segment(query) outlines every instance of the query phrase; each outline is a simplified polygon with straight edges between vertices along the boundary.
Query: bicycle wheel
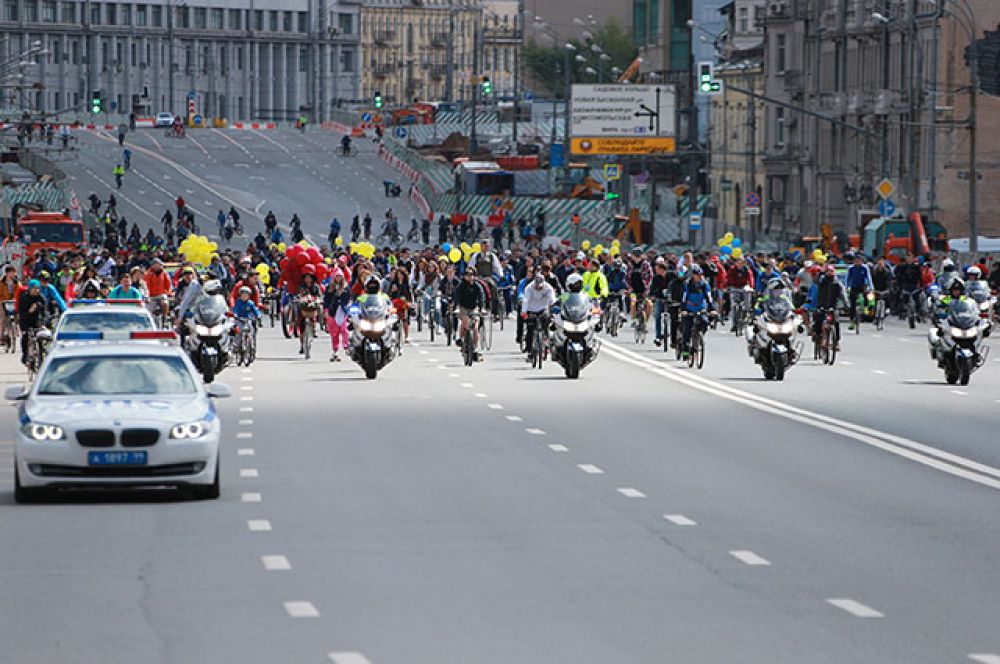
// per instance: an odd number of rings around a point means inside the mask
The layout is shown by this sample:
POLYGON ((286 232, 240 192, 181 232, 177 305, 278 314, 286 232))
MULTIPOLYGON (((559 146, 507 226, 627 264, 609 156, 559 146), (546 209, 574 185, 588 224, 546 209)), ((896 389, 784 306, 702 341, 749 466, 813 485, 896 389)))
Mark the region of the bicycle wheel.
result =
POLYGON ((463 358, 465 366, 472 366, 474 355, 474 338, 471 329, 468 329, 463 337, 462 346, 463 358))
POLYGON ((837 352, 837 345, 835 329, 832 324, 827 326, 825 333, 826 363, 831 366, 835 364, 837 352))
POLYGON ((491 350, 492 346, 493 336, 493 328, 494 326, 491 318, 487 318, 485 325, 486 325, 487 331, 486 350, 491 350))
POLYGON ((705 358, 705 350, 703 334, 699 332, 697 335, 697 339, 695 347, 697 354, 697 369, 703 369, 705 358))
POLYGON ((886 304, 884 300, 880 298, 876 303, 875 322, 877 330, 882 331, 884 327, 884 321, 886 314, 886 304))
POLYGON ((436 311, 432 303, 432 307, 428 315, 428 324, 430 341, 434 343, 437 329, 436 311))
POLYGON ((634 340, 636 344, 639 344, 640 342, 642 331, 642 327, 644 323, 642 319, 642 314, 637 313, 635 319, 634 340))
POLYGON ((416 305, 416 316, 415 314, 417 332, 421 332, 423 324, 423 306, 422 302, 418 300, 418 302, 416 305))
POLYGON ((698 333, 696 328, 692 333, 689 351, 687 357, 687 363, 689 368, 693 368, 697 362, 698 344, 698 333))
POLYGON ((533 349, 537 362, 536 368, 541 369, 543 364, 544 354, 544 336, 541 330, 536 330, 533 349))

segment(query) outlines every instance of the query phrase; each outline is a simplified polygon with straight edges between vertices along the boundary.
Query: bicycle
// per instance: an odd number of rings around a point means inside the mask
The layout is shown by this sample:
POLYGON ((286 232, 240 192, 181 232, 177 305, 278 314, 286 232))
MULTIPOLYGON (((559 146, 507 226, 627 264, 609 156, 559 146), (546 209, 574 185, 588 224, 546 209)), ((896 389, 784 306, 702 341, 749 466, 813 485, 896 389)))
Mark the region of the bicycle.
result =
POLYGON ((835 364, 837 352, 836 324, 835 323, 834 312, 828 310, 823 312, 823 317, 819 333, 814 343, 814 358, 821 361, 824 365, 831 365, 835 364))
POLYGON ((357 149, 349 148, 346 149, 342 146, 337 146, 334 151, 336 156, 345 157, 356 157, 358 153, 357 149))
POLYGON ((705 355, 704 336, 705 327, 707 327, 708 322, 703 314, 684 313, 682 318, 693 317, 692 327, 689 345, 685 344, 681 333, 677 345, 679 349, 679 355, 683 358, 686 351, 686 360, 689 367, 693 369, 696 365, 698 369, 703 368, 705 355))
POLYGON ((608 332, 611 337, 617 337, 619 329, 621 325, 621 306, 620 297, 616 294, 612 294, 608 301, 608 305, 604 315, 605 317, 605 326, 608 332))
POLYGON ((914 290, 903 293, 905 302, 904 309, 904 313, 910 329, 914 329, 917 323, 923 323, 923 318, 918 299, 920 290, 914 290))
POLYGON ((157 329, 163 330, 168 329, 169 321, 168 316, 167 295, 161 295, 150 298, 148 305, 155 322, 157 329))
POLYGON ((303 314, 302 337, 302 344, 304 359, 309 360, 311 356, 311 345, 316 336, 316 322, 315 317, 313 317, 305 313, 303 314))
POLYGON ((4 333, 1 341, 7 353, 15 353, 20 332, 16 317, 14 313, 14 300, 9 300, 2 303, 3 307, 4 323, 4 333))
POLYGON ((528 319, 533 327, 532 338, 532 347, 530 352, 530 356, 532 368, 541 369, 544 361, 547 357, 549 341, 548 334, 548 325, 547 316, 543 313, 528 313, 528 319))
POLYGON ((636 310, 634 322, 634 335, 636 344, 644 344, 647 336, 647 322, 645 312, 645 298, 640 302, 636 301, 636 310))
POLYGON ((256 338, 258 322, 256 320, 247 318, 238 318, 237 323, 239 332, 237 336, 233 355, 236 362, 237 366, 245 366, 249 367, 256 359, 256 338))
POLYGON ((299 308, 297 303, 294 298, 290 298, 287 292, 282 291, 281 297, 282 301, 282 305, 280 309, 280 318, 282 330, 285 338, 299 337, 298 324, 299 308))
POLYGON ((481 350, 487 351, 492 349, 493 329, 492 316, 483 315, 479 317, 478 325, 479 327, 479 343, 481 350))
POLYGON ((468 322, 461 341, 461 350, 465 367, 472 366, 475 362, 476 349, 475 340, 473 332, 474 326, 479 325, 480 313, 476 312, 471 312, 468 316, 468 322))
POLYGON ((884 328, 884 323, 887 313, 887 304, 886 300, 887 296, 887 291, 876 292, 876 299, 874 319, 875 326, 878 331, 882 331, 884 328))

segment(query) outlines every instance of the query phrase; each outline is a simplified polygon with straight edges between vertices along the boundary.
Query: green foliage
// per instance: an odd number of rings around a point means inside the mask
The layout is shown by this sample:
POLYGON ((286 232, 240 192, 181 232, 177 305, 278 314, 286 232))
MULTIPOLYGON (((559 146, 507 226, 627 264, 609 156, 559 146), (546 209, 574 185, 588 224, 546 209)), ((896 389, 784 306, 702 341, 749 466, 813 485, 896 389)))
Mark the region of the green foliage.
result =
MULTIPOLYGON (((576 35, 568 40, 578 50, 569 53, 570 83, 597 83, 597 77, 584 73, 587 66, 602 71, 601 81, 609 82, 615 79, 611 71, 615 66, 624 71, 637 55, 637 49, 628 31, 612 17, 594 32, 593 39, 586 40, 576 35), (590 47, 597 43, 612 60, 603 60, 590 47), (574 57, 579 54, 586 58, 586 62, 577 62, 574 57)), ((543 44, 531 39, 524 45, 523 56, 526 70, 556 96, 561 98, 564 94, 565 80, 564 66, 567 59, 563 41, 550 46, 552 39, 543 36, 543 44)))

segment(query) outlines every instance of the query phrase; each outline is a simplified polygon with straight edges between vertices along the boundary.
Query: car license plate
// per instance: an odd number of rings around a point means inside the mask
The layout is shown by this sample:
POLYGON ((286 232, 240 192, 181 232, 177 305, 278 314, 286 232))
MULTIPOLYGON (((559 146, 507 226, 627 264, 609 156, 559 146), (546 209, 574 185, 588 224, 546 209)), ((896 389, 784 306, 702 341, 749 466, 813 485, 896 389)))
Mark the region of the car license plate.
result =
POLYGON ((147 465, 147 451, 92 451, 88 453, 88 465, 93 466, 122 465, 147 465))

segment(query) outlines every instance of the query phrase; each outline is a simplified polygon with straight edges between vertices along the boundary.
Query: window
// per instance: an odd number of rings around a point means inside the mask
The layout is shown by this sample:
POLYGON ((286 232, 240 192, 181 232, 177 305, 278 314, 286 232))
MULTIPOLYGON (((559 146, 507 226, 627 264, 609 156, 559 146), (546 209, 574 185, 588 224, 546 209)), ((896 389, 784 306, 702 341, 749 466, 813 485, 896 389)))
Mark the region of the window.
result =
POLYGON ((102 55, 101 64, 104 69, 108 68, 110 60, 110 46, 107 40, 103 40, 101 47, 101 53, 102 55))
POLYGON ((38 22, 38 5, 36 0, 26 0, 24 3, 24 20, 27 22, 38 22))
POLYGON ((163 21, 163 17, 162 6, 158 5, 154 5, 150 8, 152 9, 151 16, 151 22, 152 26, 157 27, 162 27, 163 21))
POLYGON ((193 66, 193 47, 190 45, 185 45, 185 69, 190 70, 193 66))
POLYGON ((211 25, 212 29, 217 30, 224 30, 224 10, 220 8, 212 8, 212 18, 211 25))
POLYGON ((263 30, 263 10, 254 10, 254 16, 253 29, 259 31, 263 30))
POLYGON ((269 30, 272 32, 278 32, 278 11, 269 11, 269 30))
POLYGON ((648 32, 647 5, 646 0, 633 0, 633 26, 634 40, 635 44, 640 45, 646 44, 648 32))
POLYGON ((776 34, 775 59, 775 70, 779 73, 784 73, 786 69, 786 45, 787 37, 783 34, 776 34))
POLYGON ((108 3, 107 6, 106 17, 106 21, 107 25, 118 25, 117 14, 117 9, 118 5, 112 3, 108 3))
POLYGON ((207 8, 195 8, 194 13, 194 27, 197 29, 205 29, 207 26, 207 8))
POLYGON ((284 11, 283 14, 282 26, 282 30, 286 32, 291 32, 293 28, 293 13, 290 11, 284 11))
POLYGON ((176 7, 175 21, 174 22, 176 26, 185 29, 190 27, 190 17, 189 8, 186 6, 176 7))
POLYGON ((775 147, 779 148, 783 148, 785 144, 785 109, 781 107, 776 107, 775 112, 776 116, 775 121, 775 147))
POLYGON ((341 33, 347 35, 353 34, 353 24, 352 15, 342 13, 338 15, 338 27, 341 33))
POLYGON ((206 46, 202 48, 201 61, 201 69, 202 73, 207 73, 209 69, 210 64, 214 64, 211 61, 211 57, 210 48, 206 46))
POLYGON ((57 6, 55 0, 46 0, 42 6, 42 20, 45 22, 57 22, 57 6))
POLYGON ((63 2, 61 12, 61 21, 64 23, 68 23, 72 24, 77 22, 77 5, 73 2, 63 2))
POLYGON ((119 67, 125 64, 123 57, 123 45, 121 41, 118 41, 115 46, 115 60, 114 64, 119 67))
POLYGON ((754 25, 753 27, 755 32, 760 32, 764 30, 765 8, 759 5, 754 7, 754 25))
POLYGON ((309 55, 307 47, 299 47, 299 63, 298 72, 307 72, 309 67, 309 55))
POLYGON ((61 37, 53 39, 50 43, 50 49, 52 52, 53 61, 58 64, 64 60, 63 47, 63 42, 61 37))
POLYGON ((236 68, 239 70, 243 70, 244 66, 244 50, 243 46, 238 46, 236 50, 236 68))
POLYGON ((146 5, 137 5, 136 10, 136 25, 140 27, 144 27, 148 25, 148 9, 146 5))
POLYGON ((73 39, 70 43, 70 57, 72 64, 76 65, 80 64, 80 43, 78 39, 73 39))
POLYGON ((303 33, 308 32, 308 14, 305 12, 297 12, 297 22, 298 20, 297 28, 298 32, 303 33))
POLYGON ((227 60, 227 50, 225 45, 219 47, 219 63, 221 71, 224 75, 228 74, 229 64, 227 60))
POLYGON ((137 65, 138 53, 137 44, 133 41, 130 47, 130 67, 136 67, 137 65))
POLYGON ((236 9, 229 9, 229 30, 242 30, 242 10, 236 9))
POLYGON ((132 24, 132 6, 128 4, 122 4, 121 7, 119 19, 120 21, 120 25, 131 26, 132 24))
POLYGON ((18 9, 17 0, 4 0, 4 9, 3 18, 7 21, 17 21, 19 17, 18 14, 18 9))
POLYGON ((745 33, 749 31, 749 12, 747 7, 741 7, 738 12, 739 16, 738 21, 737 31, 741 33, 745 33))
POLYGON ((354 72, 354 51, 350 50, 344 50, 341 57, 342 63, 342 71, 347 72, 354 72))
POLYGON ((659 4, 660 0, 649 0, 649 15, 648 30, 649 40, 652 42, 656 42, 659 34, 659 23, 660 19, 659 4))

